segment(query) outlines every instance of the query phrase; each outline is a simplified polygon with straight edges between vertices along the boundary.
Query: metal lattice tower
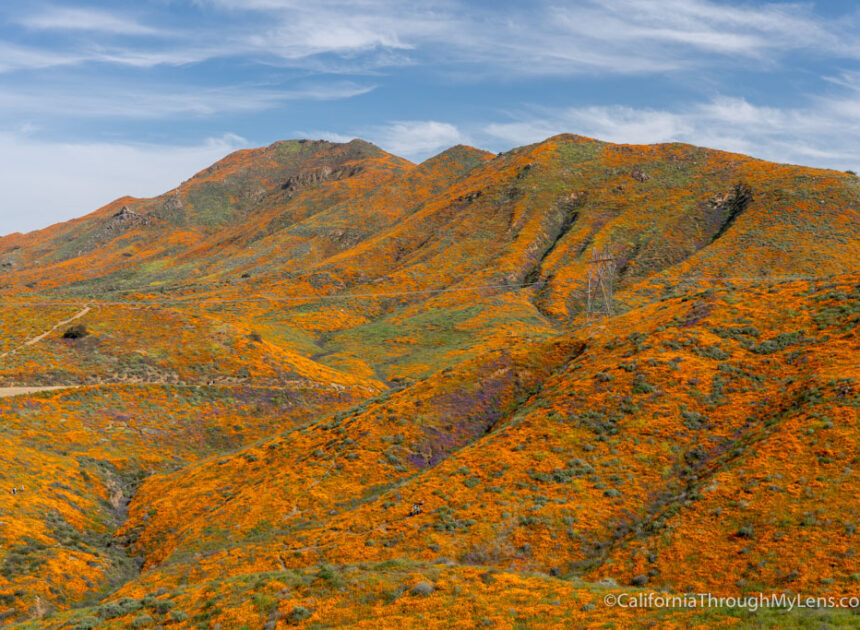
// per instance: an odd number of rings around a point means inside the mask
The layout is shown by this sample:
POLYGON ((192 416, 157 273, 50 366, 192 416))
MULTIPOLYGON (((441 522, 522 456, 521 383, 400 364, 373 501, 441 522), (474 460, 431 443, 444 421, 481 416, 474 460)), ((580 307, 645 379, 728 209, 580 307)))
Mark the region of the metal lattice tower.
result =
POLYGON ((613 293, 617 269, 616 260, 611 251, 610 247, 606 245, 601 253, 595 247, 587 264, 586 308, 587 322, 602 315, 609 319, 613 314, 613 293))

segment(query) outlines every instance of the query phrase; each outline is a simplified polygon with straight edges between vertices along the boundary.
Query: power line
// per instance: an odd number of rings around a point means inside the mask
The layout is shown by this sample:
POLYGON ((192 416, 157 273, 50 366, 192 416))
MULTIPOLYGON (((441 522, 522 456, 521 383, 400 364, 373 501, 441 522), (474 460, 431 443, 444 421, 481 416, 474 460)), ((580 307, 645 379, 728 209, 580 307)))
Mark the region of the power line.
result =
POLYGON ((587 264, 586 305, 586 320, 590 321, 597 310, 602 310, 607 319, 613 316, 613 295, 617 269, 616 261, 608 244, 600 254, 595 247, 587 264), (596 302, 601 298, 602 308, 598 309, 596 302))

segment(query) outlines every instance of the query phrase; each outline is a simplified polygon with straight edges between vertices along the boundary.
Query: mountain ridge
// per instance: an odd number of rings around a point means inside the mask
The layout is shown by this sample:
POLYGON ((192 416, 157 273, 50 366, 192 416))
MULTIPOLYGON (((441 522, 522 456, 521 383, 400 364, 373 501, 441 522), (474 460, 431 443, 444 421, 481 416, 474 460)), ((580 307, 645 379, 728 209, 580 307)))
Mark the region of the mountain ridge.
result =
MULTIPOLYGON (((0 493, 0 623, 24 628, 357 626, 450 627, 459 624, 503 627, 581 625, 775 627, 808 623, 805 612, 749 614, 745 609, 634 611, 603 606, 603 594, 628 592, 847 595, 856 583, 857 408, 860 404, 856 359, 860 324, 860 180, 845 173, 777 164, 684 144, 621 145, 565 134, 497 155, 458 145, 416 165, 360 140, 342 144, 297 140, 236 152, 155 199, 121 198, 84 217, 25 235, 0 237, 0 357, 0 387, 67 387, 0 399, 0 485, 17 491, 0 493), (586 278, 593 250, 610 252, 617 265, 612 319, 587 310, 586 278), (86 307, 74 336, 56 326, 86 307)), ((829 611, 821 620, 851 628, 852 613, 829 611)))

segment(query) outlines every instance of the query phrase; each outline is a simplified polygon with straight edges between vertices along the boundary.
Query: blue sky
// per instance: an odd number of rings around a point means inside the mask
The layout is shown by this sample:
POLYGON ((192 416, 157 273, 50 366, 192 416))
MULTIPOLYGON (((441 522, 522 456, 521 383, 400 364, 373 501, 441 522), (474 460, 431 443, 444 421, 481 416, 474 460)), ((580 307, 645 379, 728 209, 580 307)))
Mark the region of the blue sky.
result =
POLYGON ((121 195, 151 196, 169 189, 232 150, 295 137, 345 140, 359 136, 417 162, 460 142, 499 152, 565 131, 631 144, 681 140, 769 159, 831 168, 860 170, 860 5, 854 0, 830 0, 804 3, 707 0, 558 0, 554 1, 376 0, 63 0, 44 2, 3 2, 0 13, 0 234, 33 229, 86 213, 121 195))

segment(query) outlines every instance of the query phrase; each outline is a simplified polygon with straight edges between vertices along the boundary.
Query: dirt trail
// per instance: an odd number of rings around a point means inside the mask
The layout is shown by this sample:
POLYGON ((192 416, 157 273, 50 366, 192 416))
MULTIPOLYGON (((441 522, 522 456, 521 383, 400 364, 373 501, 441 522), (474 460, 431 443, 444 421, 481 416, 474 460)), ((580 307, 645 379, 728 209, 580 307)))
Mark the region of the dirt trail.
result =
MULTIPOLYGON (((167 383, 161 382, 148 382, 138 383, 117 381, 110 383, 94 383, 52 386, 34 386, 0 387, 0 398, 4 398, 41 392, 68 389, 75 389, 93 385, 120 385, 127 384, 150 385, 162 385, 167 383)), ((86 306, 79 312, 67 319, 59 322, 47 331, 0 355, 0 359, 4 358, 23 348, 37 344, 60 328, 69 324, 91 312, 92 306, 86 306)), ((281 383, 273 386, 261 386, 266 389, 282 389, 291 385, 305 387, 340 390, 343 386, 332 382, 328 386, 310 381, 299 380, 281 383)), ((230 387, 249 386, 249 384, 243 383, 226 384, 206 383, 205 386, 212 387, 230 387)), ((198 386, 204 386, 203 382, 198 384, 198 386)), ((172 384, 182 385, 180 382, 172 384)))
POLYGON ((91 307, 87 306, 70 318, 59 322, 50 329, 40 335, 25 342, 21 345, 2 354, 0 354, 0 358, 4 358, 22 348, 34 345, 47 337, 59 328, 68 324, 86 315, 92 310, 91 307))
POLYGON ((44 391, 52 391, 60 389, 66 389, 75 386, 48 386, 46 387, 0 387, 0 398, 36 393, 44 391))
POLYGON ((0 387, 0 398, 10 397, 48 391, 79 389, 87 387, 134 385, 144 386, 159 385, 171 385, 183 387, 214 387, 226 389, 244 387, 254 389, 260 389, 280 391, 290 386, 295 386, 319 389, 333 389, 340 392, 340 386, 334 383, 330 388, 310 382, 297 381, 287 382, 277 385, 224 384, 198 383, 166 383, 162 381, 140 382, 131 382, 115 381, 52 386, 30 386, 0 387))

